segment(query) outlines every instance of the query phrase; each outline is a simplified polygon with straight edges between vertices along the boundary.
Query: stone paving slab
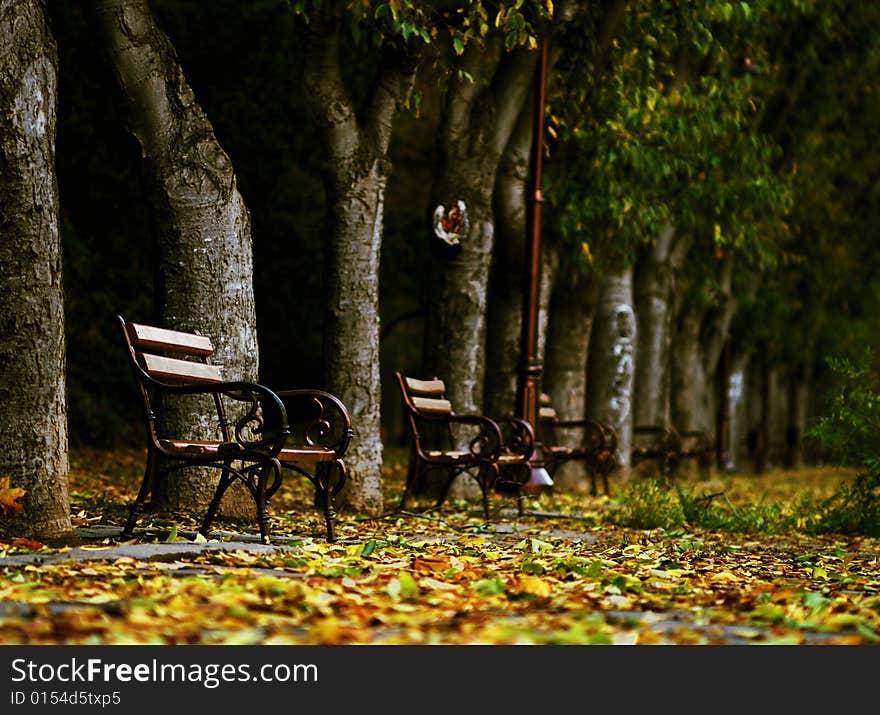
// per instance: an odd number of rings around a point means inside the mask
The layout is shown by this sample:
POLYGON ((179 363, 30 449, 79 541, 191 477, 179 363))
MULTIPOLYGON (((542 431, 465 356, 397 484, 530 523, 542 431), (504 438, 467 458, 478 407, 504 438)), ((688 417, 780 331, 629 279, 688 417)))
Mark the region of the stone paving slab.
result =
MULTIPOLYGON (((196 532, 179 531, 179 536, 184 540, 175 542, 100 544, 101 540, 117 538, 121 531, 121 527, 101 527, 91 526, 76 528, 75 533, 78 540, 94 542, 95 546, 75 548, 50 554, 36 553, 10 555, 0 558, 0 565, 18 566, 31 564, 38 565, 71 561, 76 562, 100 560, 114 560, 120 558, 130 558, 140 561, 170 561, 212 551, 226 552, 241 551, 258 554, 282 551, 298 551, 294 537, 279 537, 270 545, 261 544, 259 538, 247 535, 219 532, 208 542, 195 542, 196 532)), ((297 539, 302 542, 307 540, 297 539)))

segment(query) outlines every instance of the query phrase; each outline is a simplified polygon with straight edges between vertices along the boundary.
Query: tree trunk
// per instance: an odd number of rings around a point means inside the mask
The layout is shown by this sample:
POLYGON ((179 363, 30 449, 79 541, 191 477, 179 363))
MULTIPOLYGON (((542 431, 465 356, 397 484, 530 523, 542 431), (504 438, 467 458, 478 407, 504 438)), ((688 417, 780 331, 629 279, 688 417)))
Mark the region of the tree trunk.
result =
POLYGON ((792 371, 789 378, 785 438, 785 469, 801 469, 804 465, 803 436, 806 425, 806 405, 809 389, 806 379, 805 371, 792 371))
MULTIPOLYGON (((673 343, 673 363, 671 383, 671 414, 673 426, 681 432, 698 430, 703 432, 717 446, 718 391, 717 387, 719 362, 729 334, 731 322, 738 303, 732 292, 733 260, 727 256, 718 267, 719 275, 717 294, 717 304, 712 311, 701 305, 684 304, 680 311, 673 343)), ((696 465, 688 462, 687 467, 696 470, 696 465)))
POLYGON ((58 54, 44 11, 44 3, 34 0, 0 0, 0 155, 0 225, 3 234, 0 243, 0 423, 0 477, 8 477, 12 487, 26 490, 15 515, 0 514, 0 535, 49 539, 69 537, 72 531, 69 508, 64 319, 58 194, 55 167, 55 146, 58 54))
POLYGON ((634 423, 644 425, 668 425, 670 413, 669 396, 671 338, 673 317, 673 303, 676 275, 681 269, 692 241, 688 238, 677 237, 672 226, 667 225, 661 231, 656 241, 636 266, 635 279, 635 296, 639 338, 638 342, 634 394, 634 423))
MULTIPOLYGON (((484 48, 472 44, 466 52, 466 68, 474 80, 454 80, 446 98, 438 141, 440 157, 439 171, 431 190, 430 214, 433 220, 429 249, 432 255, 423 350, 423 372, 425 377, 437 376, 445 381, 453 408, 460 414, 483 412, 488 282, 495 232, 492 198, 499 162, 520 114, 532 82, 537 53, 518 49, 506 54, 497 41, 484 48), (465 218, 452 238, 438 223, 441 217, 452 218, 451 212, 461 206, 465 218)), ((472 480, 457 479, 449 494, 454 498, 474 498, 480 493, 472 480)))
POLYGON ((490 278, 487 329, 487 369, 485 379, 485 411, 491 415, 513 414, 519 377, 523 367, 521 351, 523 300, 523 267, 525 258, 528 199, 527 195, 532 137, 532 112, 526 101, 505 152, 496 181, 494 206, 497 234, 490 278))
POLYGON ((678 431, 696 430, 707 430, 713 432, 709 398, 711 389, 700 339, 700 332, 706 311, 698 306, 687 306, 682 311, 673 343, 673 363, 671 393, 672 421, 678 431))
MULTIPOLYGON (((550 306, 547 336, 544 391, 549 394, 559 419, 568 420, 583 420, 586 414, 588 356, 592 326, 598 298, 599 283, 595 273, 585 274, 569 261, 564 261, 556 272, 550 306)), ((560 467, 554 477, 554 481, 561 490, 584 491, 588 489, 586 469, 581 460, 574 460, 560 467)))
POLYGON ((787 388, 788 376, 780 365, 775 365, 769 370, 767 399, 768 401, 767 464, 770 469, 779 469, 784 467, 786 447, 786 428, 788 424, 787 413, 788 390, 787 388))
POLYGON ((727 395, 729 416, 728 425, 728 439, 727 462, 722 466, 728 471, 741 471, 748 460, 748 411, 746 387, 748 383, 748 374, 750 358, 750 354, 745 352, 735 353, 731 361, 731 368, 727 388, 727 395))
MULTIPOLYGON (((534 88, 526 97, 512 134, 509 139, 497 174, 494 196, 496 235, 489 285, 486 361, 491 368, 486 371, 484 408, 489 415, 513 414, 521 374, 527 366, 523 365, 522 326, 525 280, 524 267, 529 206, 534 197, 529 196, 532 152, 534 144, 534 88)), ((546 241, 542 240, 539 282, 538 317, 536 355, 540 362, 544 353, 549 307, 555 270, 558 264, 558 254, 546 241)), ((559 3, 556 16, 563 22, 568 22, 579 8, 578 3, 559 3)), ((551 43, 548 52, 548 74, 561 54, 561 50, 551 43)))
POLYGON ((446 98, 439 140, 441 163, 431 194, 430 215, 442 206, 447 213, 461 201, 466 215, 466 223, 456 245, 448 245, 434 230, 430 237, 433 259, 423 356, 425 374, 435 375, 446 381, 454 408, 460 413, 483 411, 483 384, 485 365, 487 286, 495 233, 492 199, 499 162, 520 114, 532 82, 536 53, 521 50, 505 53, 497 42, 484 49, 473 44, 467 51, 467 67, 474 80, 454 81, 446 98))
POLYGON ((342 78, 338 25, 316 17, 307 38, 304 77, 311 112, 321 131, 330 160, 324 181, 327 193, 327 214, 330 230, 327 267, 328 297, 324 342, 325 375, 328 389, 340 398, 350 412, 355 434, 345 457, 349 481, 339 497, 339 508, 373 516, 383 511, 382 477, 381 388, 379 365, 379 278, 385 189, 391 168, 388 152, 394 118, 412 91, 416 68, 413 56, 388 49, 384 50, 372 89, 365 103, 364 120, 360 120, 342 78))
POLYGON ((601 279, 589 350, 586 406, 587 418, 613 425, 618 434, 618 477, 625 484, 630 478, 633 420, 632 404, 637 330, 634 307, 632 266, 623 269, 607 270, 601 279))
MULTIPOLYGON (((253 284, 252 244, 249 214, 238 189, 231 161, 219 144, 210 123, 188 86, 170 41, 154 21, 146 0, 101 0, 99 12, 108 54, 128 103, 130 129, 141 145, 147 176, 152 185, 159 253, 159 288, 156 294, 163 326, 188 331, 198 330, 210 336, 215 346, 215 362, 222 365, 227 379, 258 379, 258 352, 253 284)), ((153 500, 160 509, 204 509, 211 500, 218 470, 192 469, 161 474, 153 500)), ((191 438, 207 438, 217 435, 216 419, 207 419, 211 403, 196 399, 167 405, 163 423, 168 431, 191 438)), ((253 503, 247 491, 237 483, 226 494, 221 509, 224 516, 253 517, 253 503)))
POLYGON ((380 428, 379 319, 379 264, 385 191, 390 163, 382 157, 374 157, 365 176, 353 165, 346 171, 337 166, 338 177, 332 199, 328 204, 335 218, 329 246, 327 318, 325 328, 325 372, 328 389, 339 397, 350 411, 355 434, 345 458, 350 481, 340 495, 339 506, 361 514, 378 515, 383 509, 381 470, 383 457, 380 428), (343 176, 350 179, 346 182, 339 181, 343 176))
POLYGON ((748 429, 747 435, 748 447, 748 455, 754 475, 759 475, 765 470, 766 462, 766 389, 767 380, 766 345, 761 345, 750 362, 746 382, 748 429))

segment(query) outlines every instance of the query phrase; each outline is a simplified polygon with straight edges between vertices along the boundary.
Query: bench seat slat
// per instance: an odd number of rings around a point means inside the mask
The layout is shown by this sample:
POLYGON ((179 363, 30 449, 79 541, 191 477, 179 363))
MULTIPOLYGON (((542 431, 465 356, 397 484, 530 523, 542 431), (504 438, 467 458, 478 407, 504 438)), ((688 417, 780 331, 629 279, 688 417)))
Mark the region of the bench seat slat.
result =
POLYGON ((150 376, 159 380, 189 383, 214 383, 221 382, 222 378, 220 366, 144 353, 141 356, 143 360, 143 367, 150 376))
POLYGON ((128 323, 132 343, 139 349, 163 350, 180 354, 196 356, 209 356, 213 354, 213 346, 209 337, 135 323, 128 323))
MULTIPOLYGON (((172 440, 164 439, 159 442, 166 449, 187 453, 204 455, 233 456, 237 453, 244 451, 241 445, 236 442, 229 442, 206 440, 172 440)), ((335 454, 333 450, 322 447, 297 447, 281 449, 277 457, 283 463, 316 462, 333 461, 335 454)))

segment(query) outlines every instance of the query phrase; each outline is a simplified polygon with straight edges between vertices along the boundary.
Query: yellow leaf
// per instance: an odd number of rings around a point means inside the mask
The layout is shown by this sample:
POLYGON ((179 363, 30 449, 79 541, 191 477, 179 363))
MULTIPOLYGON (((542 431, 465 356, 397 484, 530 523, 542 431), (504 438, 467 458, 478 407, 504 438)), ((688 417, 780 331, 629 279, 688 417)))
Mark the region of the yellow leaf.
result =
POLYGON ((589 264, 592 265, 593 261, 593 257, 590 248, 589 244, 586 242, 581 242, 581 252, 589 264))
POLYGON ((710 577, 710 581, 717 582, 731 582, 740 581, 739 577, 732 573, 728 571, 724 571, 714 574, 710 577))
POLYGON ((525 576, 520 579, 520 592, 527 593, 542 598, 550 598, 552 591, 550 583, 543 579, 533 576, 525 576))
POLYGON ((412 575, 405 571, 400 571, 397 578, 391 580, 387 588, 389 595, 396 600, 414 600, 419 596, 420 590, 418 585, 413 578, 412 575))
POLYGON ((26 494, 26 490, 19 488, 14 488, 10 486, 10 477, 4 477, 0 479, 0 510, 3 516, 12 516, 22 508, 22 505, 16 501, 26 494))

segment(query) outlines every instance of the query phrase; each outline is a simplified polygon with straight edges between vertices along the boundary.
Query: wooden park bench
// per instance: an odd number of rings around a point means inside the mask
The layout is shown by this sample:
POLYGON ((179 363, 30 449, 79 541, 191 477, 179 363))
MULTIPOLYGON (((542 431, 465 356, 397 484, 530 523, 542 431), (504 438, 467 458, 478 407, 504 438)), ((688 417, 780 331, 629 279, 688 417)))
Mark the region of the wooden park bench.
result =
POLYGON ((657 466, 660 476, 667 478, 675 477, 683 461, 688 460, 696 461, 700 476, 706 478, 710 473, 714 450, 712 443, 705 432, 697 430, 679 431, 672 426, 646 425, 639 425, 634 428, 632 455, 633 466, 648 460, 653 460, 657 466))
POLYGON ((669 479, 673 477, 681 459, 681 437, 675 429, 669 426, 655 425, 636 425, 633 429, 631 456, 631 463, 633 467, 645 462, 654 462, 660 478, 669 479))
POLYGON ((253 497, 262 543, 270 544, 268 502, 282 484, 282 467, 307 477, 315 487, 317 500, 322 505, 328 540, 335 541, 335 498, 346 482, 346 469, 343 459, 353 432, 347 408, 335 396, 319 390, 302 389, 277 391, 253 382, 224 380, 220 366, 210 363, 214 350, 210 338, 197 332, 187 333, 131 322, 118 316, 132 373, 143 403, 147 450, 145 474, 120 538, 130 538, 145 501, 152 492, 157 464, 160 458, 170 470, 193 466, 211 467, 220 470, 219 480, 199 532, 206 537, 224 494, 234 480, 242 482, 253 497), (205 395, 212 406, 205 418, 216 421, 216 439, 192 439, 164 433, 162 410, 171 401, 205 395))
POLYGON ((686 460, 693 460, 696 464, 699 476, 704 479, 709 477, 715 453, 714 445, 706 433, 700 430, 679 431, 681 446, 679 460, 679 465, 686 460))
POLYGON ((559 418, 551 403, 550 396, 545 393, 541 395, 541 403, 539 409, 539 435, 546 467, 551 477, 563 464, 573 461, 580 461, 585 465, 590 478, 592 495, 597 495, 597 477, 602 479, 605 495, 610 494, 608 477, 616 465, 617 447, 617 434, 612 426, 588 419, 572 420, 564 420, 559 418))
POLYGON ((522 514, 522 488, 529 479, 531 466, 529 460, 533 453, 535 442, 533 428, 529 423, 514 417, 497 419, 475 414, 457 414, 447 397, 445 383, 436 377, 430 380, 415 379, 396 372, 395 378, 399 387, 410 435, 410 454, 405 487, 398 508, 403 510, 415 487, 430 472, 441 472, 443 480, 434 508, 442 506, 453 481, 461 474, 469 474, 480 486, 485 519, 489 519, 488 496, 493 491, 516 494, 519 513, 522 514))

